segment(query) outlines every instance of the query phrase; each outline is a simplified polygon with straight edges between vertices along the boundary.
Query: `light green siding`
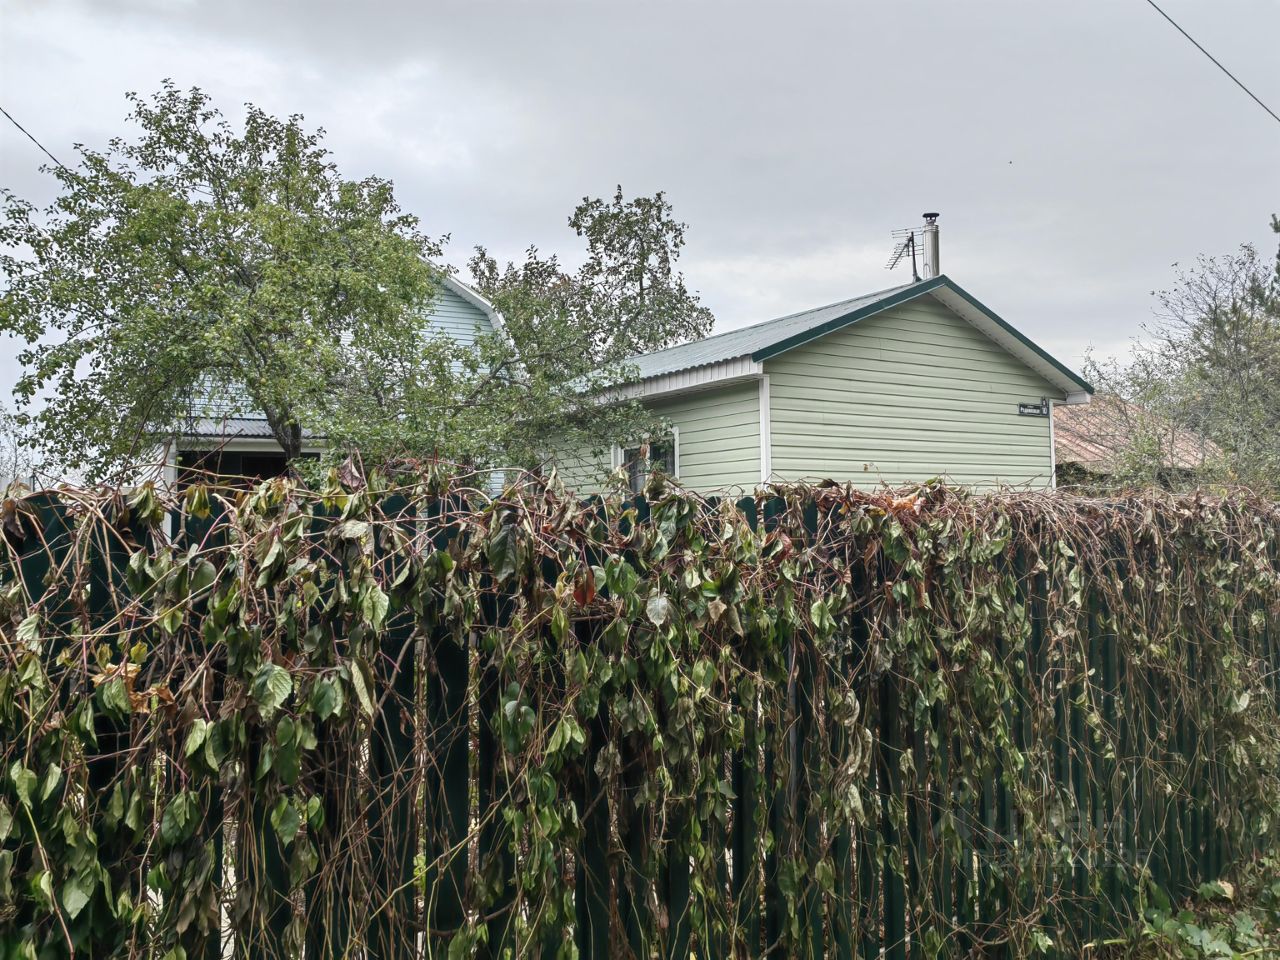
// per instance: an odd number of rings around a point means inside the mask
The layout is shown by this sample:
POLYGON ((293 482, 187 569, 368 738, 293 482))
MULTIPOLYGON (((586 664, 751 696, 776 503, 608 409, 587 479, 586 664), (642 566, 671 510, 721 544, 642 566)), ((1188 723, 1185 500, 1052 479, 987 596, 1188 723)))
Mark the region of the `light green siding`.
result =
MULTIPOLYGON (((760 480, 759 383, 753 380, 704 390, 650 403, 649 408, 669 421, 679 432, 679 479, 684 486, 699 492, 708 493, 732 488, 753 489, 760 480)), ((608 458, 596 461, 581 455, 566 455, 558 459, 557 468, 567 487, 584 493, 599 490, 601 477, 608 472, 608 458)))
POLYGON ((939 476, 967 486, 1012 485, 1046 487, 1052 479, 1049 418, 1019 416, 1017 404, 1063 398, 1063 393, 931 297, 923 297, 864 320, 765 362, 770 382, 771 477, 784 480, 831 478, 864 486, 908 484, 939 476))
POLYGON ((493 327, 489 317, 482 309, 465 299, 453 290, 442 286, 432 304, 430 325, 433 332, 443 333, 459 344, 469 346, 475 343, 477 338, 492 333, 493 327))
POLYGON ((601 488, 610 468, 610 458, 607 453, 599 457, 592 456, 589 451, 571 449, 555 450, 550 458, 560 479, 568 490, 583 494, 598 492, 601 488))
POLYGON ((669 420, 679 431, 679 478, 686 487, 704 493, 735 487, 754 489, 760 482, 759 382, 755 380, 716 389, 702 391, 654 403, 652 409, 669 420))

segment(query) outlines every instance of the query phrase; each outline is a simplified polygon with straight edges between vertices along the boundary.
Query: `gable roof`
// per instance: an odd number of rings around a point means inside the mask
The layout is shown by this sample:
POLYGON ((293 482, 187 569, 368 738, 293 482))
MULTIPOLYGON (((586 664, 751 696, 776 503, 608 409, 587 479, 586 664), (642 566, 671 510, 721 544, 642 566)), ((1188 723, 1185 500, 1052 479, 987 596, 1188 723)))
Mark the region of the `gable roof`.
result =
POLYGON ((1093 392, 1093 387, 945 276, 890 288, 631 358, 628 362, 640 381, 743 358, 762 362, 890 308, 929 294, 1049 381, 1080 401, 1093 392))

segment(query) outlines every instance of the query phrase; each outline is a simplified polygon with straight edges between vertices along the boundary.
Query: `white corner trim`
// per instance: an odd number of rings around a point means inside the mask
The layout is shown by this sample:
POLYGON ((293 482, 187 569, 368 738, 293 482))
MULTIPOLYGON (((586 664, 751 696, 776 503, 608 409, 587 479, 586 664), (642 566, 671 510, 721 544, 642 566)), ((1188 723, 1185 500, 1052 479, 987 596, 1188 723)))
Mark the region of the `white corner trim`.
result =
POLYGON ((1075 391, 1067 394, 1064 402, 1069 405, 1074 405, 1083 404, 1091 402, 1092 395, 1085 391, 1075 391))
POLYGON ((759 384, 759 405, 760 463, 760 483, 768 483, 772 473, 771 416, 770 405, 770 377, 765 374, 760 377, 759 384))
POLYGON ((1057 489, 1056 474, 1056 441, 1054 421, 1054 409, 1056 401, 1051 398, 1047 400, 1049 407, 1049 443, 1050 465, 1050 489, 1057 489))
POLYGON ((164 457, 162 471, 162 481, 166 490, 171 492, 176 490, 178 475, 177 460, 178 452, 176 443, 171 439, 164 444, 164 457))

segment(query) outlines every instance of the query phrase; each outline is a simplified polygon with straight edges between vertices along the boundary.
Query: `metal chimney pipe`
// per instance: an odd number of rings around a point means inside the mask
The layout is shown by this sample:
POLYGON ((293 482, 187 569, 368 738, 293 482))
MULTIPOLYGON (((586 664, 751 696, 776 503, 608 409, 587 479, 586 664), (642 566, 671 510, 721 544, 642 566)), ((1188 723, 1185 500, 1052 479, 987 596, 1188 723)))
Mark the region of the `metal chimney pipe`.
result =
POLYGON ((926 221, 923 230, 923 269, 924 279, 931 279, 940 275, 940 252, 938 218, 940 214, 936 212, 927 212, 922 215, 926 221))

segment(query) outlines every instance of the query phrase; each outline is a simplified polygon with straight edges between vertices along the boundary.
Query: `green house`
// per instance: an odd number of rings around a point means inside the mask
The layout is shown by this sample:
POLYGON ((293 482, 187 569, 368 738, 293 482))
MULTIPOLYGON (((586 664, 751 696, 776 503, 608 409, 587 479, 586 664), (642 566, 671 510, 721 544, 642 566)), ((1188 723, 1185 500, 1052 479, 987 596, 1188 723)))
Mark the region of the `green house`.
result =
POLYGON ((1053 406, 1088 402, 1092 387, 943 274, 633 358, 638 377, 618 390, 660 414, 670 426, 667 434, 613 449, 611 457, 574 455, 561 457, 557 467, 568 486, 583 491, 597 488, 611 469, 625 469, 638 489, 651 467, 660 467, 697 492, 748 490, 769 482, 833 480, 865 487, 908 484, 939 476, 965 487, 1047 488, 1054 484, 1053 406))

